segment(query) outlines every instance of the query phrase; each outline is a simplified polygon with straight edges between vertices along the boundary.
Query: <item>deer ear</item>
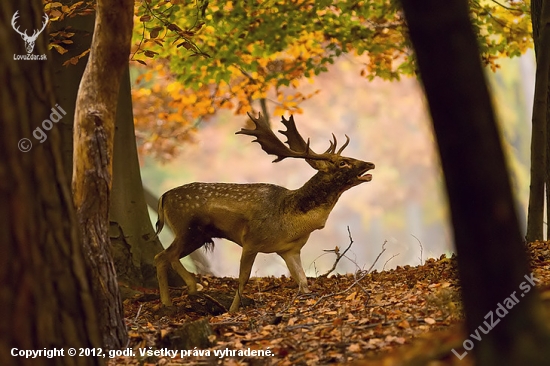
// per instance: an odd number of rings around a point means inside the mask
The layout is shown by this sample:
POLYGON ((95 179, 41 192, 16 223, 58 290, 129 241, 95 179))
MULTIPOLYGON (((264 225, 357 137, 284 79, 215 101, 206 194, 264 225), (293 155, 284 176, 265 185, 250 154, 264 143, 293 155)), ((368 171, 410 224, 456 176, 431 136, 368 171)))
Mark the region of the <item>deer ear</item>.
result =
POLYGON ((328 172, 330 162, 325 160, 319 160, 309 159, 305 159, 306 162, 313 168, 318 171, 327 172, 328 172))

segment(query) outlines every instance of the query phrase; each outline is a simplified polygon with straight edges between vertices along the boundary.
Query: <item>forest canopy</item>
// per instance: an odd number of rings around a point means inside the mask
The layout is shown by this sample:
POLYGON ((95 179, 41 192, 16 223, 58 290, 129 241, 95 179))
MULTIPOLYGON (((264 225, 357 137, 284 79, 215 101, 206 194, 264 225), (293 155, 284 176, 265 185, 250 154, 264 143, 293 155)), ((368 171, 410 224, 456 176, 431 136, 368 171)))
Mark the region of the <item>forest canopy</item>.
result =
MULTIPOLYGON (((303 93, 300 88, 301 82, 310 80, 321 73, 340 56, 346 54, 361 60, 360 76, 370 79, 396 80, 403 76, 416 75, 414 54, 407 40, 407 30, 402 13, 394 1, 263 1, 245 2, 205 1, 193 2, 154 0, 136 3, 136 22, 134 29, 132 60, 142 64, 133 90, 135 121, 142 144, 166 138, 188 140, 189 134, 202 120, 211 116, 221 109, 229 109, 239 116, 251 110, 254 102, 266 112, 278 115, 285 113, 301 113, 300 102, 312 97, 317 92, 303 93), (139 130, 145 130, 147 134, 139 134, 139 130)), ((481 50, 481 57, 484 64, 494 71, 499 67, 498 58, 519 56, 532 46, 529 2, 515 1, 511 4, 494 1, 470 1, 470 13, 481 50)))

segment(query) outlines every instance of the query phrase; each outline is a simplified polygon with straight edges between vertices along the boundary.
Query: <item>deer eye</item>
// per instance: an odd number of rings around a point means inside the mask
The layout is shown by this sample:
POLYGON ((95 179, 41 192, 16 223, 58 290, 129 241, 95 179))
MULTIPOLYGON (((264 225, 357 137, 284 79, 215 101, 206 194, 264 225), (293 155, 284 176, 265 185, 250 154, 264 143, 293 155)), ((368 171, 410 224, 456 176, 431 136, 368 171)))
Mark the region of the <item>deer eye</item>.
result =
POLYGON ((344 167, 348 165, 345 161, 341 161, 339 164, 340 167, 344 167))

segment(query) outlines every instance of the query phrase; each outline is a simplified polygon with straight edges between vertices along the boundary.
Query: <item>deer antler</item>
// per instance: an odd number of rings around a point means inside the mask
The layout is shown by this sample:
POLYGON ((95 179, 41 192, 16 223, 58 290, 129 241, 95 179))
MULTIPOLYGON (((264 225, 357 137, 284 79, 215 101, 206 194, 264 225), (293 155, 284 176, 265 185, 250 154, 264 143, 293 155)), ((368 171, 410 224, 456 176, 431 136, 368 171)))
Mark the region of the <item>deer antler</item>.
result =
POLYGON ((13 29, 25 39, 35 39, 45 28, 49 20, 48 14, 44 14, 44 21, 40 30, 34 30, 32 35, 31 36, 27 35, 26 31, 26 28, 24 32, 19 31, 19 27, 16 25, 16 21, 18 17, 19 19, 18 11, 16 11, 13 16, 11 24, 13 29))
POLYGON ((48 14, 44 14, 44 21, 40 30, 34 30, 31 36, 27 35, 27 29, 23 32, 20 31, 18 26, 16 25, 16 21, 19 16, 17 10, 13 15, 11 24, 13 28, 17 33, 21 35, 25 43, 25 47, 27 51, 27 53, 31 53, 33 50, 35 45, 35 41, 45 28, 49 20, 48 14))
MULTIPOLYGON (((285 135, 289 139, 286 142, 292 150, 299 151, 307 151, 306 143, 301 136, 297 130, 292 114, 289 119, 290 120, 286 120, 283 115, 282 122, 288 130, 286 131, 279 130, 279 132, 285 135)), ((337 144, 336 136, 332 133, 333 141, 329 141, 331 146, 323 153, 326 154, 334 154, 337 144)), ((335 153, 340 156, 342 151, 347 147, 350 141, 349 137, 345 135, 347 139, 346 143, 335 153)), ((318 154, 314 153, 311 149, 309 149, 310 153, 320 156, 324 154, 318 154)))
POLYGON ((332 133, 333 141, 330 141, 330 147, 322 154, 316 154, 310 147, 310 141, 305 141, 296 128, 292 114, 288 120, 282 117, 282 122, 287 129, 286 131, 278 130, 279 132, 287 137, 286 145, 288 143, 289 148, 284 145, 273 132, 264 117, 259 112, 259 117, 255 118, 249 113, 247 113, 256 126, 254 130, 242 128, 241 131, 236 132, 236 134, 243 134, 257 137, 253 142, 258 142, 266 153, 277 156, 273 162, 278 162, 288 157, 318 160, 329 160, 331 155, 335 155, 340 156, 342 152, 348 145, 350 141, 349 137, 345 135, 347 140, 341 148, 336 152, 337 141, 335 135, 332 133))
POLYGON ((26 35, 26 30, 23 32, 19 31, 19 27, 17 26, 16 25, 16 21, 19 16, 18 13, 18 11, 16 11, 13 16, 11 24, 13 29, 19 34, 23 37, 28 37, 27 33, 26 35))
POLYGON ((278 139, 271 129, 266 119, 259 112, 259 117, 255 118, 249 113, 247 113, 256 126, 254 130, 243 128, 235 134, 243 134, 257 137, 253 142, 258 142, 263 150, 269 154, 278 156, 273 162, 278 162, 288 157, 297 158, 321 160, 325 160, 329 157, 316 154, 309 148, 309 139, 306 143, 297 130, 292 119, 292 125, 288 125, 284 122, 289 131, 281 132, 287 136, 290 142, 288 147, 278 139))
POLYGON ((308 150, 307 144, 299 133, 297 129, 292 115, 291 115, 288 121, 282 115, 282 122, 287 129, 286 131, 278 130, 279 132, 287 137, 287 141, 286 142, 292 150, 297 151, 302 151, 304 152, 308 150))
POLYGON ((44 21, 42 27, 39 31, 35 30, 33 34, 34 35, 30 37, 32 38, 37 37, 45 28, 46 27, 49 20, 49 18, 47 14, 44 14, 44 21))
MULTIPOLYGON (((346 141, 337 152, 336 154, 339 156, 340 156, 342 152, 348 145, 350 141, 350 139, 346 133, 346 141)), ((336 139, 334 135, 333 134, 334 140, 334 150, 336 147, 336 139)))

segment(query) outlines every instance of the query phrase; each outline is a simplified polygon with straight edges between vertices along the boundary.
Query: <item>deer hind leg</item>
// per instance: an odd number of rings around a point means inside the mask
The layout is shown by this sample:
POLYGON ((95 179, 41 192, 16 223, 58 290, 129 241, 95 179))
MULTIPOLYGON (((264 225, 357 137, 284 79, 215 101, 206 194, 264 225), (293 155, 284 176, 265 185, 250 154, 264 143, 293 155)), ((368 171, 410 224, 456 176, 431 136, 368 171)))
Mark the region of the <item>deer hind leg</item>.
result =
POLYGON ((193 275, 183 266, 178 257, 178 259, 171 261, 172 268, 177 272, 187 285, 189 294, 196 294, 197 292, 197 288, 196 281, 193 275))
POLYGON ((159 283, 161 302, 164 306, 172 306, 172 302, 169 295, 167 273, 169 263, 175 271, 182 277, 188 287, 188 293, 193 294, 197 292, 196 281, 191 273, 188 272, 180 262, 180 258, 185 256, 190 253, 184 252, 182 257, 181 249, 186 247, 184 238, 176 238, 168 248, 155 256, 154 263, 157 269, 157 276, 159 283))
POLYGON ((300 256, 300 252, 285 252, 283 253, 278 253, 284 260, 290 272, 291 276, 299 286, 299 292, 305 293, 309 293, 311 292, 308 288, 306 275, 303 269, 300 256))
POLYGON ((167 268, 169 261, 166 255, 166 251, 162 251, 154 257, 154 263, 156 267, 157 273, 157 277, 159 284, 159 290, 160 294, 161 302, 164 306, 172 306, 172 302, 169 295, 168 286, 167 268))
POLYGON ((239 277, 239 281, 238 288, 236 294, 229 311, 231 313, 237 312, 240 306, 241 302, 241 297, 243 293, 244 288, 250 277, 253 264, 257 254, 257 252, 248 252, 243 247, 240 263, 239 277))

